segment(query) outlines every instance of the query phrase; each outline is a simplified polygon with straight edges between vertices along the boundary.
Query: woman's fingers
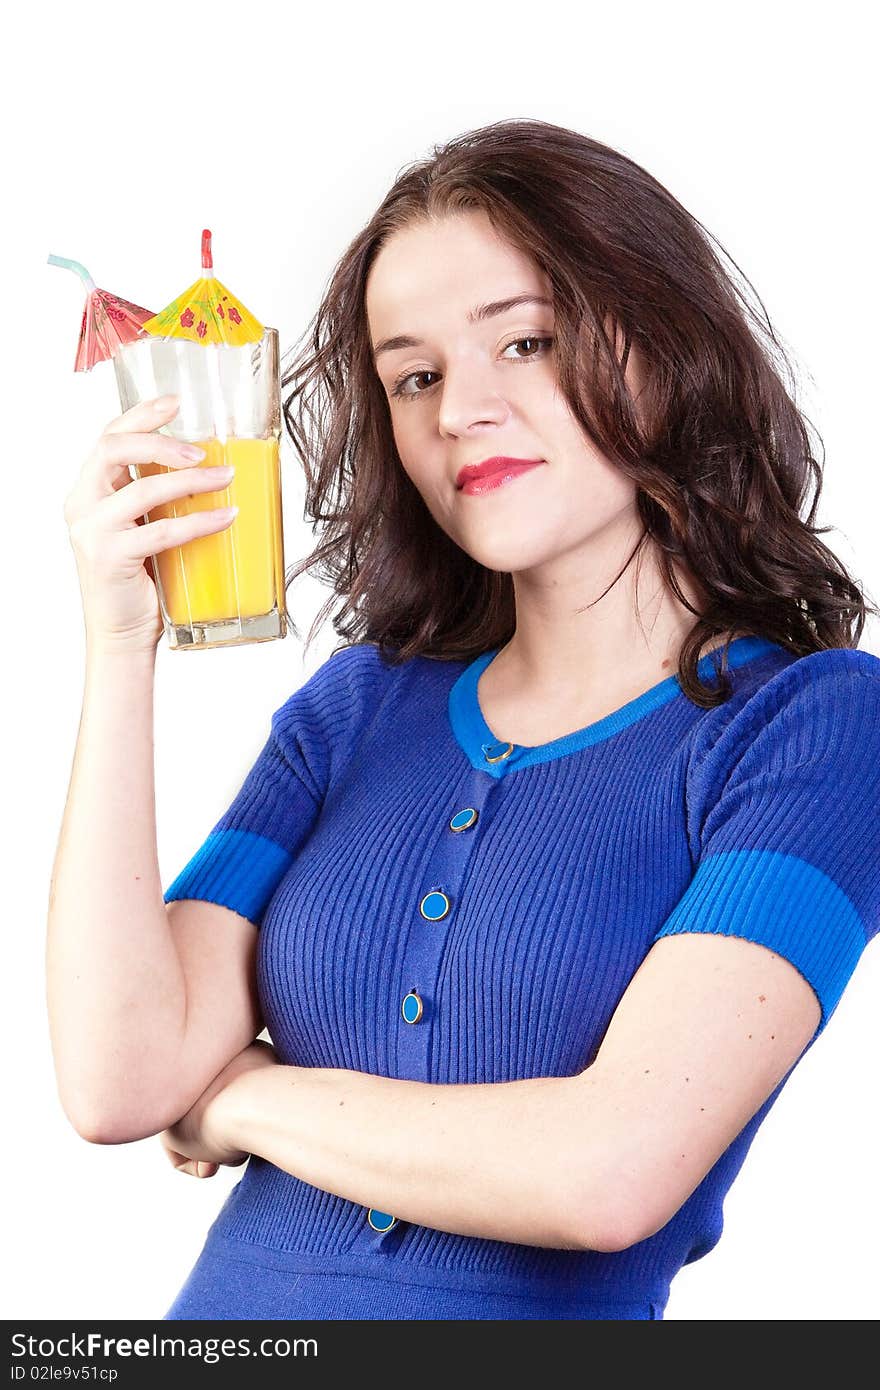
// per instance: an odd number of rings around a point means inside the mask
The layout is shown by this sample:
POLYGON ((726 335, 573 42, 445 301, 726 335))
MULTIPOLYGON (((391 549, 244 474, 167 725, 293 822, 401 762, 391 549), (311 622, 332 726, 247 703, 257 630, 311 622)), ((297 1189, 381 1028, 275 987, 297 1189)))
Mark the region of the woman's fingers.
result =
POLYGON ((189 445, 159 433, 139 433, 111 434, 105 433, 100 438, 82 467, 79 477, 68 499, 74 508, 84 509, 113 494, 132 481, 129 464, 161 464, 174 469, 191 468, 202 460, 197 455, 200 446, 189 445))
POLYGON ((167 1147, 163 1144, 169 1159, 176 1170, 185 1174, 202 1178, 213 1176, 218 1171, 219 1165, 213 1162, 196 1160, 167 1147))
POLYGON ((131 431, 150 430, 169 423, 179 411, 179 398, 175 395, 167 395, 158 398, 142 401, 109 422, 101 433, 122 433, 131 431))
MULTIPOLYGON (((115 530, 130 527, 146 514, 169 503, 181 503, 185 512, 186 499, 202 494, 227 493, 234 476, 229 469, 198 466, 191 463, 186 468, 176 464, 174 471, 143 476, 129 485, 102 499, 99 505, 102 524, 107 528, 115 530)), ((218 498, 217 505, 228 499, 218 498)))

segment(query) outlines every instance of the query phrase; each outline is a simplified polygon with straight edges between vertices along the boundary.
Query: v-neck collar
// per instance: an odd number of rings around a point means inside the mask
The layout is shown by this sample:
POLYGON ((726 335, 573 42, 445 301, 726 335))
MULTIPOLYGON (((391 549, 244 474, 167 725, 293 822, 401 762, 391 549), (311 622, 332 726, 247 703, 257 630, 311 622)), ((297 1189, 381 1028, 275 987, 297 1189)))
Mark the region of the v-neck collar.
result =
MULTIPOLYGON (((474 767, 497 777, 520 768, 550 761, 607 739, 640 720, 683 692, 675 673, 605 717, 569 734, 537 746, 513 744, 498 740, 484 719, 477 692, 478 682, 482 673, 502 648, 496 647, 479 655, 466 666, 451 687, 448 699, 448 713, 454 737, 474 767)), ((783 650, 774 642, 755 636, 745 636, 732 640, 728 650, 728 667, 734 669, 772 650, 783 650)), ((719 648, 700 659, 697 668, 701 678, 707 678, 720 671, 719 648)))

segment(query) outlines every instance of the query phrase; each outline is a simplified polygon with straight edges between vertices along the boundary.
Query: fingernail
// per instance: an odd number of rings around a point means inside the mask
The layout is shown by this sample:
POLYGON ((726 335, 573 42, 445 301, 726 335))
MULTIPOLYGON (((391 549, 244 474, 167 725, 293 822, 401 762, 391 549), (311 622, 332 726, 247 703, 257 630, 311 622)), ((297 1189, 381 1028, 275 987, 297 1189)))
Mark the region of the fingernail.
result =
POLYGON ((164 411, 171 408, 172 404, 178 403, 178 399, 177 395, 171 394, 160 397, 153 402, 154 409, 158 411, 164 411))

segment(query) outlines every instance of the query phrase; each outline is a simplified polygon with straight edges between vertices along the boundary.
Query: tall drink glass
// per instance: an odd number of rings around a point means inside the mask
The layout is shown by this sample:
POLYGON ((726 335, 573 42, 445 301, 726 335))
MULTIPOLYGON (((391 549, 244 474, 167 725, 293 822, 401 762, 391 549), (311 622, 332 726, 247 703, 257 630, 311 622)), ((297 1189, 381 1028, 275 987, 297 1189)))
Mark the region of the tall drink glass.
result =
MULTIPOLYGON (((229 487, 161 505, 146 514, 147 521, 223 506, 238 506, 238 513, 229 527, 164 551, 151 558, 166 637, 172 650, 225 646, 283 638, 287 633, 280 463, 280 392, 278 330, 266 327, 261 340, 241 346, 211 345, 170 338, 142 337, 124 346, 113 358, 122 410, 168 393, 180 397, 179 413, 159 431, 206 450, 200 468, 231 464, 236 470, 229 487)), ((167 465, 129 465, 133 478, 172 471, 167 465)))

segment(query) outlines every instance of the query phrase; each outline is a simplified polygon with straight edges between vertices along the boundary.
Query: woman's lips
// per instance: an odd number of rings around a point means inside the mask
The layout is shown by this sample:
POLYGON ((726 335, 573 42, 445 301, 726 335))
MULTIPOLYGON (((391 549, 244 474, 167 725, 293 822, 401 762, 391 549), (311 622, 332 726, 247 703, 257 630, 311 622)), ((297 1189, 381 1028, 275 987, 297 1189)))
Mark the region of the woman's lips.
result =
POLYGON ((524 473, 536 467, 542 466, 543 461, 535 462, 509 463, 502 466, 496 471, 486 476, 466 481, 458 491, 473 495, 480 495, 496 489, 524 473))

